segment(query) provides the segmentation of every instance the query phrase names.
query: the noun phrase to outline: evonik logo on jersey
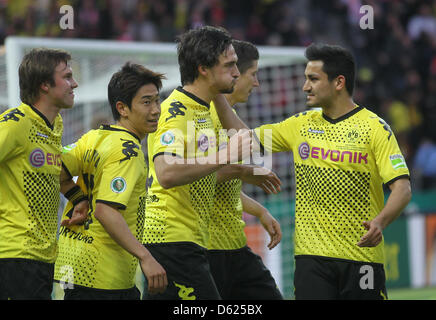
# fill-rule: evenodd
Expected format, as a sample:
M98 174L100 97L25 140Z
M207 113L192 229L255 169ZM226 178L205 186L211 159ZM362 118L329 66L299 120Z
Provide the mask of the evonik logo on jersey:
M365 153L353 151L347 151L335 150L327 149L319 147L310 147L308 143L304 142L299 145L298 150L300 156L303 161L309 158L315 159L328 160L335 162L342 162L363 164L368 164L368 153Z
M32 166L36 168L42 167L44 164L61 167L61 154L46 153L41 149L40 148L36 148L30 153L29 157L29 161Z

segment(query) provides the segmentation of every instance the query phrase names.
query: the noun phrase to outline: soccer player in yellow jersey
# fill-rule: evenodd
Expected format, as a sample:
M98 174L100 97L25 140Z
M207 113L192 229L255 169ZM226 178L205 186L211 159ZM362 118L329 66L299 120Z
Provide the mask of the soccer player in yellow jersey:
M63 125L59 110L72 108L74 103L74 90L78 85L74 79L69 62L71 58L70 54L62 50L52 49L34 49L24 56L19 68L19 79L21 106L5 111L0 117L0 299L50 299L53 285L53 268L57 251L56 236L58 221L59 194L60 188L59 180L61 169L61 144Z
M210 213L213 203L217 178L217 171L232 162L237 162L245 152L249 153L249 148L241 148L252 142L249 134L236 134L230 139L228 147L217 151L217 142L209 110L211 101L220 93L228 93L232 91L239 74L236 64L237 58L229 33L222 29L208 26L189 31L180 37L178 45L178 57L183 87L176 88L162 104L162 111L157 131L148 137L148 151L150 168L143 243L167 271L169 288L162 294L144 297L149 299L220 299L219 294L210 272L206 254ZM239 152L230 152L236 144Z
M136 64L127 63L113 75L108 86L108 98L116 124L102 126L85 134L75 143L64 148L62 163L67 174L62 176L61 183L68 183L73 176L78 176L78 184L86 193L89 199L89 219L82 225L62 226L59 233L59 253L55 267L55 279L64 285L65 300L111 300L140 299L140 293L135 284L135 276L138 262L148 281L148 291L152 293L164 291L167 285L166 272L142 244L141 240L145 214L147 169L141 142L147 134L156 130L160 112L159 92L163 75ZM64 211L64 219L69 217L72 205L69 201Z
M385 121L369 110L356 104L352 99L355 67L354 59L350 52L340 46L319 45L313 44L306 49L307 65L305 71L306 80L303 89L307 96L307 107L318 109L301 112L277 124L264 125L254 130L264 149L271 152L293 151L296 182L296 208L295 251L296 265L294 281L296 299L387 299L384 268L383 229L396 219L411 199L411 192L408 169L393 132ZM219 108L220 119L225 128L242 128L246 126L227 108ZM390 188L390 195L384 204L383 183Z
M281 232L279 223L272 217L268 210L259 203L242 192L242 179L232 179L217 184L215 197L209 225L208 257L211 271L222 299L226 300L249 299L283 299L270 272L263 263L261 258L250 250L247 244L247 240L244 231L245 224L242 215L243 211L258 217L264 227L270 235L271 240L268 246L271 250L281 241ZM237 66L241 74L236 83L233 92L225 95L227 100L231 106L247 101L252 89L260 85L257 78L259 54L257 48L249 42L237 40L233 40L232 44L238 57ZM215 109L215 104L211 104L211 114L218 137L222 127ZM265 189L268 193L277 191L272 187L266 184ZM262 179L262 175L252 176Z

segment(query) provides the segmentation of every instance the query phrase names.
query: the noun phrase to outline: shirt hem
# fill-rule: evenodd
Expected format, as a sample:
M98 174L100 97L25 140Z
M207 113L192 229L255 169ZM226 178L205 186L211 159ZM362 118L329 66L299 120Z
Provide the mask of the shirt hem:
M323 256L319 255L303 254L295 254L295 259L300 258L316 258L328 260L338 261L350 263L363 264L361 263L376 265L382 265L383 267L384 263L382 262L374 262L370 261L349 259L336 257Z

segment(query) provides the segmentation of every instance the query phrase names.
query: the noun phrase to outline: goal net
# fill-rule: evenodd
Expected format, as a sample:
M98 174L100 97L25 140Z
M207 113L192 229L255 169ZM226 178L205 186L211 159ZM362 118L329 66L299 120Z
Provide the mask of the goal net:
M107 85L112 75L127 61L138 63L158 72L164 73L167 79L163 84L162 97L166 96L176 87L180 85L180 78L175 43L148 43L69 39L7 37L5 54L0 53L0 69L6 68L6 76L0 79L0 111L19 105L18 67L24 54L34 47L61 48L70 52L73 58L71 63L74 76L79 85L75 92L75 105L73 109L62 111L64 126L63 145L74 142L90 129L97 128L100 124L113 122L110 108L107 101ZM275 47L258 47L260 54L258 78L261 86L253 91L247 103L236 106L238 114L252 129L262 124L278 122L297 112L305 110L305 98L303 91L305 61L303 48ZM294 180L292 164L292 157L290 153L281 153L272 155L272 168L282 181L282 190L280 194L267 196L261 189L248 185L244 185L244 191L268 208L281 225L283 237L279 246L270 251L266 247L269 237L256 218L244 214L248 243L252 250L261 256L265 264L271 271L279 287L286 298L292 298L294 261L293 250L294 208ZM142 276L137 276L140 283ZM137 286L142 290L142 284Z

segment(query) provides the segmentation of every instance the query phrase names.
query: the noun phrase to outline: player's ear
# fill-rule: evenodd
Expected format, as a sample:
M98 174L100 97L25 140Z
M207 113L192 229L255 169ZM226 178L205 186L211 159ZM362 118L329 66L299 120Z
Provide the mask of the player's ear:
M45 93L47 93L50 87L51 87L49 83L47 82L43 82L42 84L41 82L40 89Z
M338 91L339 91L345 88L345 84L346 80L344 76L343 75L339 75L335 80L335 86Z
M121 117L126 117L128 116L128 112L127 114L129 108L126 104L120 101L117 101L116 104L116 108Z
M208 72L208 68L202 65L200 65L199 67L198 65L198 70L199 74L203 76L207 76Z

